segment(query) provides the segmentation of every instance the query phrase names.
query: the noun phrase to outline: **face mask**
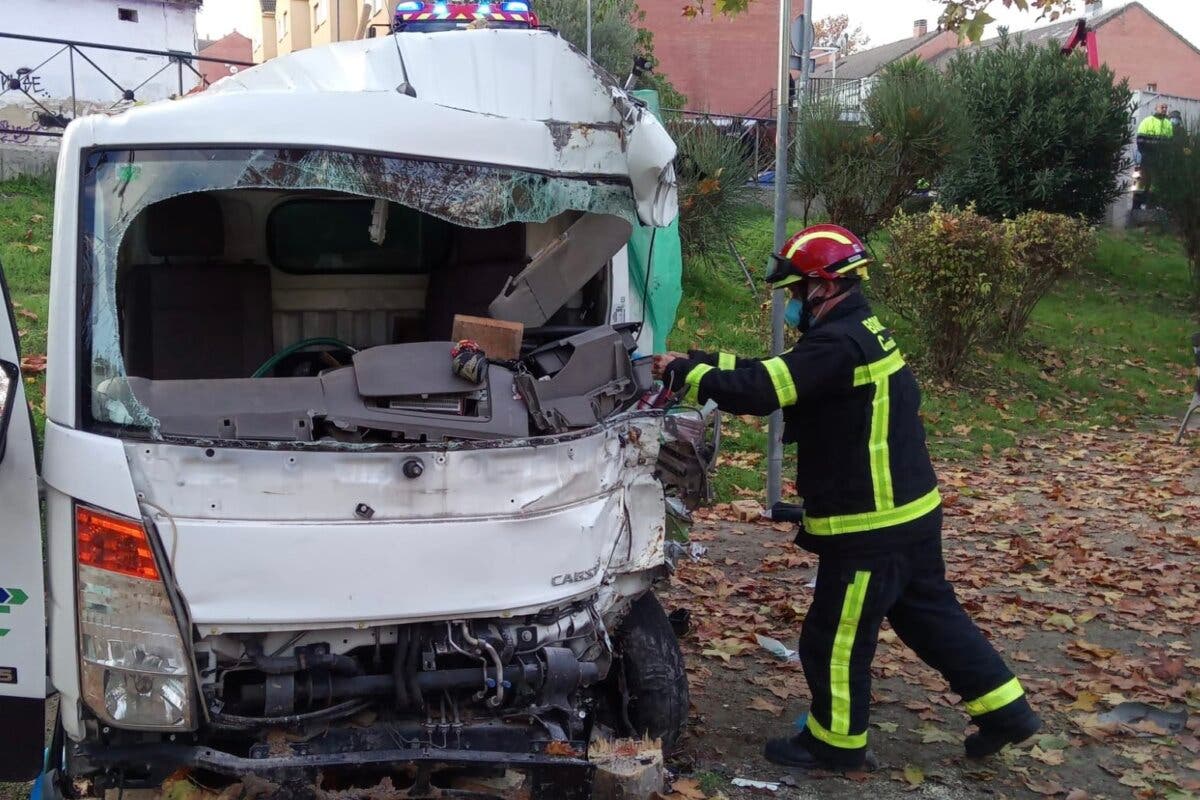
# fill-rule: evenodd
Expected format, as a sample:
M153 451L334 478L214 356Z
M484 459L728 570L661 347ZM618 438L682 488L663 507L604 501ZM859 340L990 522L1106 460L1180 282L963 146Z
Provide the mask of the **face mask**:
M793 328L799 328L803 319L805 308L805 304L798 299L794 297L787 302L784 311L784 321L787 326Z

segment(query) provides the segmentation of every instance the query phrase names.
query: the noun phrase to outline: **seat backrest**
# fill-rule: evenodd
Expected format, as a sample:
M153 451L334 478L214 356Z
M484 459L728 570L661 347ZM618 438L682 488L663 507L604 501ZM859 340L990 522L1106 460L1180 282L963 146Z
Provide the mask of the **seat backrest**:
M199 193L174 197L151 206L145 211L146 250L160 262L133 265L124 272L121 288L126 367L129 374L158 380L249 377L272 353L270 272L265 265L222 263L225 250L223 215L219 202L212 195Z
M126 366L129 374L157 380L247 378L273 354L270 277L267 266L248 264L149 264L132 267L124 291L126 314Z
M445 341L451 338L454 316L458 314L489 317L488 307L504 288L508 280L522 271L527 262L524 224L512 223L499 228L487 229L456 228L453 247L448 264L435 266L430 276L426 302L426 337L431 341Z

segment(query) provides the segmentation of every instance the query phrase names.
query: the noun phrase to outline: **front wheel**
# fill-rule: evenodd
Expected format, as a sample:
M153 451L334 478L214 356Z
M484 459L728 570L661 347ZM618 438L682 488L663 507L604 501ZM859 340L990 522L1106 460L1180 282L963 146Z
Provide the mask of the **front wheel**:
M662 740L664 752L672 751L683 732L689 712L689 690L683 655L677 638L668 618L655 594L651 591L636 600L616 632L614 644L618 658L613 676L617 684L619 702L623 708L622 721L632 734Z

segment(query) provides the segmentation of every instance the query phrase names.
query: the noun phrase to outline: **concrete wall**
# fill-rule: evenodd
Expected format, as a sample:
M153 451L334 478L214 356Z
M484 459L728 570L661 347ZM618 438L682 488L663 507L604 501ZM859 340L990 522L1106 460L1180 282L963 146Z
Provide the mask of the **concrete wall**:
M1133 4L1125 12L1102 26L1097 35L1101 59L1120 77L1128 77L1131 90L1145 91L1153 84L1157 92L1181 97L1200 98L1200 52L1173 34L1164 25L1138 4Z
M710 11L705 15L689 19L680 15L681 4L656 0L639 4L646 15L642 25L653 33L655 54L660 61L659 71L667 76L675 87L687 96L689 110L726 114L744 114L776 87L778 76L779 5L777 0L755 0L744 13L731 18Z
M312 25L310 15L311 8L309 0L278 0L275 15L276 26L277 52L281 55L310 47L311 42Z
M277 51L275 12L260 13L258 26L252 38L252 60L258 64L277 56ZM254 6L258 6L257 0Z
M5 32L157 50L175 50L193 54L196 50L195 16L197 3L160 0L0 0L0 26ZM14 76L22 69L33 70L22 78L25 90L49 111L67 116L120 106L121 90L76 54L74 61L76 103L72 104L71 58L61 45L0 39L0 71ZM85 49L84 53L124 88L135 89L135 102L158 101L179 93L179 71L172 65L152 79L155 72L168 63L164 57L110 51ZM0 97L0 144L11 144L19 131L40 129L35 114L44 111L22 93L9 91ZM193 72L184 69L183 92L189 91L200 81ZM117 14L120 8L136 13L136 21L122 21ZM43 137L30 137L31 147L35 141L47 146L54 144Z
M361 4L355 0L311 0L310 18L312 22L311 46L315 46L353 39L358 25Z

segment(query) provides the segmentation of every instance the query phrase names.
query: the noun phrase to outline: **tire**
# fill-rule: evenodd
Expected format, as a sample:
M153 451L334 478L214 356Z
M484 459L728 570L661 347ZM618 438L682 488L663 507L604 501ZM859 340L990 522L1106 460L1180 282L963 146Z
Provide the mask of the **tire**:
M618 692L622 687L628 699L624 718L632 728L632 734L661 740L666 754L673 750L684 730L689 712L689 691L684 661L678 640L664 610L652 590L636 600L616 633L615 644L619 659Z

